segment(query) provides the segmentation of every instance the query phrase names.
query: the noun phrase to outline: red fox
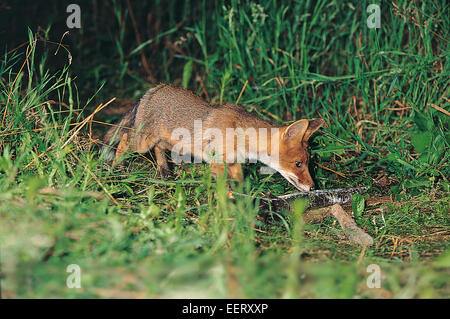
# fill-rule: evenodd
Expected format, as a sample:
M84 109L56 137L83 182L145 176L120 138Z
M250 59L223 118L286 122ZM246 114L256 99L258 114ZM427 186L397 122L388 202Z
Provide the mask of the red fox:
M168 84L162 84L148 90L138 103L125 114L119 124L109 129L104 138L103 154L105 159L117 162L126 151L145 153L154 148L159 174L165 179L170 173L165 151L172 151L172 156L186 160L192 156L196 159L210 162L212 172L216 175L227 173L228 177L239 181L243 180L241 163L246 159L254 162L258 160L277 171L289 182L301 191L310 191L314 184L308 169L309 158L307 142L311 135L323 125L324 119L301 119L287 126L277 127L253 115L238 105L228 104L218 106L208 103L191 91Z

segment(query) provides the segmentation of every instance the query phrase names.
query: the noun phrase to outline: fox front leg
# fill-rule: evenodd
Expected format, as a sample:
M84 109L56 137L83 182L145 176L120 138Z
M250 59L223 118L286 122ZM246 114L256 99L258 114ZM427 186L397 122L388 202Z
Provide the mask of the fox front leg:
M227 170L228 175L230 178L235 180L240 183L244 181L243 173L242 169L242 165L239 163L235 163L237 164L229 164L228 167L228 172Z
M242 168L241 164L237 163L238 164L227 164L227 176L232 179L236 180L238 183L243 182L243 175ZM211 171L216 178L219 176L223 176L225 171L225 164L221 163L212 163L211 166ZM232 188L229 181L227 181L227 189L228 187L227 197L231 199L234 199L234 197L231 190Z
M241 164L237 163L238 164L227 164L227 176L228 178L236 180L238 182L243 182L243 175L242 168ZM211 171L216 178L219 176L223 176L225 171L225 164L223 163L211 163Z

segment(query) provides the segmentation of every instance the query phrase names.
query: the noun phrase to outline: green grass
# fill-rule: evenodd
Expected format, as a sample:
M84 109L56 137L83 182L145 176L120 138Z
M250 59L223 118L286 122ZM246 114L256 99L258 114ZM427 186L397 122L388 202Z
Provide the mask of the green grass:
M261 6L249 1L173 1L132 6L141 38L138 44L127 1L109 1L95 19L88 2L81 2L84 26L63 40L74 58L70 66L63 47L55 57L54 53L63 32L66 14L62 4L47 22L49 26L39 33L26 27L42 23L32 14L22 21L12 13L4 19L17 30L7 39L0 67L0 265L2 298L64 297L291 298L409 298L450 297L449 206L449 102L449 6L445 1L415 2L399 0L395 3L380 2L382 14L381 29L371 30L366 25L368 2L310 1L269 1ZM301 208L290 211L268 207L246 197L228 200L224 181L211 179L207 165L175 167L175 179L162 182L158 177L151 153L143 157L131 153L123 165L112 168L99 157L97 141L109 124L119 117L111 111L137 100L144 91L161 80L185 86L214 103L237 101L250 111L278 125L301 118L323 117L328 125L311 141L312 167L317 188L369 186L367 203L385 195L393 199L388 203L368 205L355 222L374 238L376 245L364 251L348 241L334 219L328 218L317 224L303 224ZM237 191L257 196L286 194L295 190L280 175L258 175L259 165L245 165L246 182ZM77 124L114 96L118 99L95 116L92 128L89 123L63 148ZM367 288L367 265L379 264L383 276L380 290ZM78 264L81 268L81 289L67 289L67 265ZM31 2L25 7L32 12L39 7ZM151 73L142 65L144 55ZM147 12L153 13L149 24Z

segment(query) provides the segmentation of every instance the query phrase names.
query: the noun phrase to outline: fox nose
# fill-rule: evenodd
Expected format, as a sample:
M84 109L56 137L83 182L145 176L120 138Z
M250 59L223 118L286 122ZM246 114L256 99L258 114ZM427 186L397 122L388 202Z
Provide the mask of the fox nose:
M306 192L309 192L311 189L312 188L308 185L301 185L300 189Z

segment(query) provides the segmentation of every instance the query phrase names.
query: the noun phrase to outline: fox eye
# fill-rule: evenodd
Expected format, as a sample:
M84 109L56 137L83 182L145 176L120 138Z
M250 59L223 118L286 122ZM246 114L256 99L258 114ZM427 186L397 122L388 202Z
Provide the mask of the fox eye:
M300 161L296 161L295 163L298 168L301 168L303 163Z

